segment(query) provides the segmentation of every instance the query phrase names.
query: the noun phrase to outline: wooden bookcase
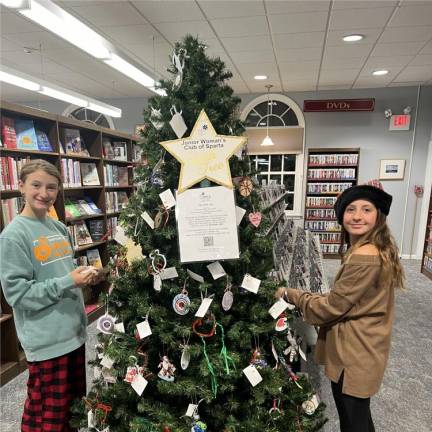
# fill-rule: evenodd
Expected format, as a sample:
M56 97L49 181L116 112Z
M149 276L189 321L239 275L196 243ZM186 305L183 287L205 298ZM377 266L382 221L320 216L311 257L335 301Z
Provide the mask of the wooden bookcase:
M135 136L76 120L38 110L1 101L0 108L1 117L10 117L14 119L32 119L36 127L46 133L53 148L52 152L33 151L0 147L0 157L29 158L44 158L61 169L61 160L65 158L83 162L91 162L96 164L100 182L100 186L83 186L71 188L63 187L59 193L55 206L58 218L68 226L78 221L90 219L101 219L106 234L109 217L119 217L120 211L106 213L106 193L114 191L125 191L129 197L134 191L133 180L133 168L137 163L132 160L133 147L139 139ZM25 357L17 338L11 309L1 293L1 313L0 317L1 339L0 385L4 384L27 368ZM81 199L88 195L102 212L100 215L84 216L73 218L66 218L65 209L65 202L68 198ZM64 143L64 132L66 128L79 130L80 134L86 145L90 156L85 156L62 153L60 143ZM96 287L87 288L83 290L89 323L93 321L103 314L103 307L97 303L100 292L106 288L106 283ZM129 185L112 187L106 186L104 175L104 166L108 163L128 167L128 175ZM105 137L115 141L126 142L127 156L127 161L110 160L104 157L102 142ZM75 257L85 254L88 249L98 248L102 263L105 266L109 262L108 245L108 240L101 240L75 249ZM0 197L3 207L3 200L20 196L20 192L16 190L0 190ZM0 211L0 229L4 229L3 211Z
M424 245L422 260L421 272L429 278L432 279L432 190L429 199L429 203L427 220Z
M342 191L356 184L358 180L359 148L315 148L308 150L305 213L305 228L319 236L323 255L328 258L336 258L340 243L340 226L337 222L333 207L337 197Z

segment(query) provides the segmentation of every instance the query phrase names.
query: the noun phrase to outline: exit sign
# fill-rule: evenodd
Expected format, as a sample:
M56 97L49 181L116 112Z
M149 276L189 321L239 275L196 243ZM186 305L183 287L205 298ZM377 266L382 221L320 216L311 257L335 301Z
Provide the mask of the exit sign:
M405 130L409 130L410 126L410 115L406 114L401 114L403 115L393 115L390 117L390 121L389 130L392 131Z

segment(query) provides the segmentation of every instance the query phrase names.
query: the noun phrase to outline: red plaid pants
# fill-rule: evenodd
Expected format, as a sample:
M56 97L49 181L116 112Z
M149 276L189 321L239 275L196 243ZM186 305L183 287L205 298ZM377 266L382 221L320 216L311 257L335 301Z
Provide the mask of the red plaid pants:
M27 397L24 408L21 427L21 432L70 432L75 431L69 426L71 402L75 399L86 395L85 345L70 353L53 359L35 362L28 362L29 376L27 387Z

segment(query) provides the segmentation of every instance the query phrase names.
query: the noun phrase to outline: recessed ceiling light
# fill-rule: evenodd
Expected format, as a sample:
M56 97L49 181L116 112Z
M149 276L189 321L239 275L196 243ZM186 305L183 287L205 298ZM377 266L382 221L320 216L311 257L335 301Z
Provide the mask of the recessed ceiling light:
M356 42L361 40L365 37L363 35L357 34L351 34L353 35L348 35L343 37L343 41L348 42Z
M265 75L257 75L253 77L255 78L253 79L258 80L266 80L268 77Z
M377 70L372 73L372 74L376 76L380 76L385 75L389 73L389 70Z

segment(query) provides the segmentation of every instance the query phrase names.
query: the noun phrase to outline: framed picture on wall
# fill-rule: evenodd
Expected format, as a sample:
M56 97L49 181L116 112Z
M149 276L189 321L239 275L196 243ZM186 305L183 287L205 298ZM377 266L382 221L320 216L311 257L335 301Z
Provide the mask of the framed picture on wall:
M380 162L380 167L379 180L403 180L404 176L405 166L405 160L401 159L382 159Z

